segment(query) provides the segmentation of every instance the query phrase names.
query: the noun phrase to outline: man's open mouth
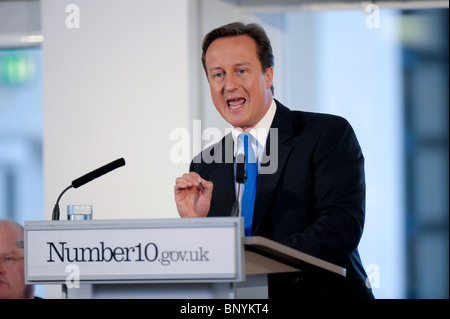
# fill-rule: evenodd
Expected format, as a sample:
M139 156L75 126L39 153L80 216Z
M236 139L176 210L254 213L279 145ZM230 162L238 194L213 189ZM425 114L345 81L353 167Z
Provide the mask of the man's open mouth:
M227 105L232 109L237 109L241 107L246 101L246 99L242 98L235 98L227 100Z

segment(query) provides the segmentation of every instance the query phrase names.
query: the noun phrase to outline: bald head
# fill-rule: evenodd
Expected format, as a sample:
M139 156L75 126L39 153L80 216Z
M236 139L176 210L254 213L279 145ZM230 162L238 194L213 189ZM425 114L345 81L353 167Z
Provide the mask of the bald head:
M15 240L23 240L23 236L24 232L23 227L19 224L15 222L10 220L0 219L0 230L9 230L14 236L18 236L18 239Z
M0 299L24 299L33 298L34 295L32 286L25 285L24 276L24 253L23 249L15 247L16 240L24 240L24 231L22 226L13 221L7 220L0 220Z

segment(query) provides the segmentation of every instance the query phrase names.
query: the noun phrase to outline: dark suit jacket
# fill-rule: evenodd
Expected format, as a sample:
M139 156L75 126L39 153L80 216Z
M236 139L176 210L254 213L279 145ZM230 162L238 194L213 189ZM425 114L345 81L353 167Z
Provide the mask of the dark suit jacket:
M277 162L277 168L273 174L259 174L253 221L252 235L266 237L293 248L346 268L347 272L346 278L312 269L297 273L271 275L269 279L269 298L317 297L342 298L373 298L371 290L366 287L365 282L367 276L361 263L357 248L363 229L365 210L365 191L364 160L359 144L352 128L346 120L338 116L296 111L291 111L276 100L277 108L272 127L278 129L278 136L275 142L269 134L264 162L270 159L261 169ZM235 199L234 168L232 156L232 139L229 133L222 141L198 155L191 164L190 171L196 171L205 179L213 182L214 186L210 211L208 216L229 216Z

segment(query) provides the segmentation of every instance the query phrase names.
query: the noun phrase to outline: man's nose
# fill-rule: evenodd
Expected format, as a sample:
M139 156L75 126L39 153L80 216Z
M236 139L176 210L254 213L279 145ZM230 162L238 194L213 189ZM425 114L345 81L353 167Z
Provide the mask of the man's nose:
M225 89L228 91L232 91L238 88L239 84L239 81L237 77L233 74L227 74L225 81Z

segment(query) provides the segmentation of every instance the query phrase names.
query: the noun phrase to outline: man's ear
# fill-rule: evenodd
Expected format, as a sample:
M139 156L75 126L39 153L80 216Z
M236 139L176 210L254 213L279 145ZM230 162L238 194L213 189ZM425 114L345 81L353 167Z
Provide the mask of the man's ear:
M273 82L273 67L268 67L265 71L266 88L268 89L272 86Z

